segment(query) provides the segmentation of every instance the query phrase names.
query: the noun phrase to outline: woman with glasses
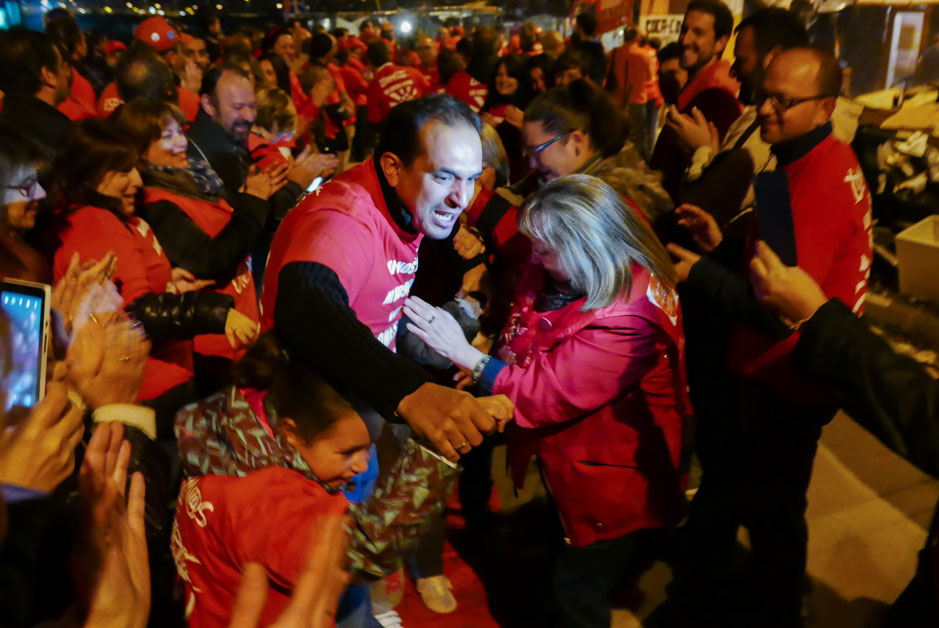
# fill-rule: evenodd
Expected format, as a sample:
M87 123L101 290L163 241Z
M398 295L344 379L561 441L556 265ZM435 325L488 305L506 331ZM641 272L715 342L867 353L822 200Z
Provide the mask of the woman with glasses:
M571 175L550 182L527 200L517 215L519 230L531 240L533 254L519 281L512 309L493 356L485 355L466 341L455 318L413 296L404 303L409 329L475 381L483 394L505 394L515 405L514 423L507 428L508 457L516 487L522 484L531 457L536 455L543 477L557 507L565 532L554 574L554 595L561 610L557 626L610 626L609 593L642 544L647 530L674 526L682 518L682 474L679 466L683 426L689 411L685 390L680 306L674 288L675 270L665 249L637 211L624 202L616 190L593 176Z
M0 208L0 276L42 283L51 283L52 276L51 269L46 259L28 243L29 234L35 227L39 204L46 196L46 192L38 181L38 167L42 160L42 154L26 139L9 129L0 129Z

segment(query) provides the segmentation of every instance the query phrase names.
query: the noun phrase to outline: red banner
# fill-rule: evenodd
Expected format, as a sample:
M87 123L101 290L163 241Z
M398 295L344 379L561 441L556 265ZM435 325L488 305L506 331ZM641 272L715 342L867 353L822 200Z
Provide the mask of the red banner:
M598 36L604 33L615 30L624 26L632 22L632 14L633 0L596 0L596 11L598 27L597 32Z

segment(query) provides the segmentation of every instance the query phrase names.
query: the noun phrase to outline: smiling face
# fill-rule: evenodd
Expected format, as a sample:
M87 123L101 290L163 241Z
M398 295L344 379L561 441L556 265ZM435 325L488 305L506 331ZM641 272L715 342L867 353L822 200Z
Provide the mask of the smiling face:
M278 85L276 72L273 65L269 59L262 59L259 63L265 83L267 87L276 88Z
M399 158L391 153L385 153L381 158L381 164L387 179L411 213L414 226L419 232L432 239L444 239L451 233L459 216L473 198L475 182L482 172L482 150L478 132L467 124L449 125L432 118L423 125L419 137L423 150L410 166L405 167Z
M546 129L541 121L525 121L522 128L525 154L528 156L531 167L535 170L546 180L551 180L577 172L594 153L585 134L578 130L545 146L545 144L557 138L558 134Z
M202 95L202 103L203 107L216 123L237 143L244 144L247 140L257 115L257 109L254 89L248 79L232 71L225 71L219 79L216 88L216 97L212 98L208 95Z
M281 56L288 65L292 62L295 54L294 37L289 33L282 33L277 39L272 49L273 53Z
M768 95L786 99L809 99L790 106L781 111L774 106L772 96L757 104L762 139L769 144L774 144L801 136L820 126L829 120L835 105L835 97L814 98L821 95L821 89L819 85L819 62L808 52L797 50L790 50L777 56L768 67L763 84L763 91Z
M336 489L367 469L369 460L370 438L365 423L358 414L352 412L336 421L311 441L306 441L297 433L292 419L282 419L286 441L298 451L313 473L320 481Z
M160 138L152 142L143 156L144 160L154 166L169 166L179 168L187 168L188 164L186 156L187 140L179 124L175 118L170 118L164 127Z
M509 96L515 93L519 86L518 80L510 75L508 71L507 66L503 63L498 66L498 68L495 79L495 86L497 91L504 96Z
M711 14L700 11L693 10L686 13L681 29L679 41L682 47L682 54L680 58L680 63L683 68L694 74L720 55L728 40L726 36L716 40L714 25L714 18Z
M25 231L31 229L35 226L38 202L46 197L45 189L37 182L37 169L32 166L23 166L14 172L10 179L8 186L2 190L2 211L0 215L4 227L18 231Z
M142 185L142 181L136 167L126 172L108 171L96 187L96 191L105 196L119 200L124 214L130 216L134 214L136 196L137 192Z

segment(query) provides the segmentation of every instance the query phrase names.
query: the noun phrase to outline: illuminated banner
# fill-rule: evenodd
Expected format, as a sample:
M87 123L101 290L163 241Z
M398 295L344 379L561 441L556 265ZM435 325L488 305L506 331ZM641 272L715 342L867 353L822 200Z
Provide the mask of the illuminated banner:
M659 39L663 45L678 40L683 19L683 14L677 14L673 15L648 15L640 17L639 28L647 37Z

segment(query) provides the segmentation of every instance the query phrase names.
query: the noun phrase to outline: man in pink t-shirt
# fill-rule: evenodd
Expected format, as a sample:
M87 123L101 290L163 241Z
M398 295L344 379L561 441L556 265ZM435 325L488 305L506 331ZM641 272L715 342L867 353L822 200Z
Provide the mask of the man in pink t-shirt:
M297 355L340 388L359 397L389 420L405 420L418 435L430 439L442 454L454 460L482 441L482 435L496 428L492 417L468 394L434 384L427 372L394 352L403 304L409 293L418 266L418 248L422 238L443 239L450 235L473 195L475 182L483 169L478 117L463 103L442 94L408 101L393 108L384 125L375 156L335 178L302 201L282 222L272 243L262 294L262 326L275 329Z

